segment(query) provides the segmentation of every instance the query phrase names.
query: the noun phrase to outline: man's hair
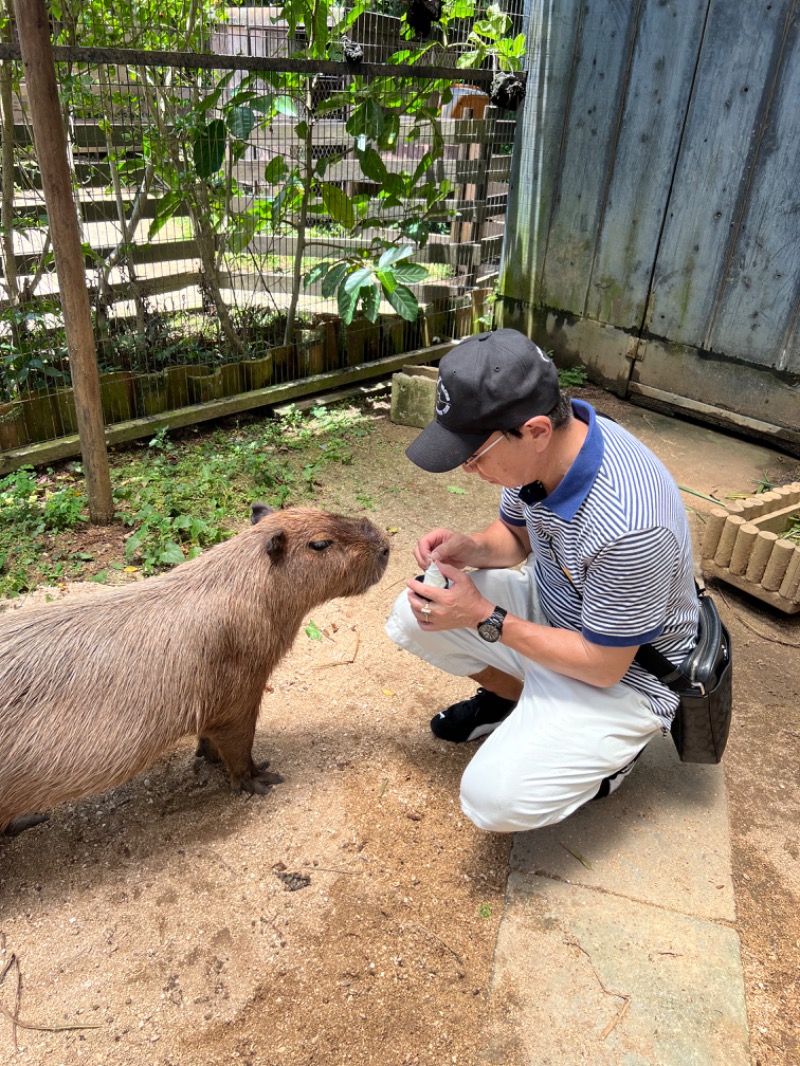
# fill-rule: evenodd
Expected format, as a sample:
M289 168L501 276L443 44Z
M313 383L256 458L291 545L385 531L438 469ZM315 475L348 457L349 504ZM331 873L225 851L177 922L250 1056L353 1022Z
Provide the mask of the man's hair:
M559 397L557 403L547 414L554 431L561 429L571 422L574 416L573 415L571 401L563 391L559 391ZM504 431L506 434L512 437L518 438L522 436L521 429L516 428Z

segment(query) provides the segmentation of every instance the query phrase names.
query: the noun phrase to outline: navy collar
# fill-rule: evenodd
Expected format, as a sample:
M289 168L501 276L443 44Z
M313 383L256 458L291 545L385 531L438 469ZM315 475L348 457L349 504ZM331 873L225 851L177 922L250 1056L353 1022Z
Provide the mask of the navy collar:
M588 425L587 436L576 458L555 490L543 498L536 490L537 482L518 491L524 503L534 504L538 502L566 522L572 520L591 490L603 461L604 451L603 437L593 407L584 401L572 399L573 414Z

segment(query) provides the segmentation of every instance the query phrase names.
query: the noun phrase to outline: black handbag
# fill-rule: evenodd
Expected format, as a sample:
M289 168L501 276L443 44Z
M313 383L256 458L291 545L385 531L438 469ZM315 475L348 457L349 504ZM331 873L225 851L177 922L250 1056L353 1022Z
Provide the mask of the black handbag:
M700 605L697 645L677 668L650 644L641 645L634 660L678 694L681 700L672 723L671 735L682 762L710 764L720 763L728 738L732 713L732 651L729 633L720 618L714 601L706 591L698 589Z

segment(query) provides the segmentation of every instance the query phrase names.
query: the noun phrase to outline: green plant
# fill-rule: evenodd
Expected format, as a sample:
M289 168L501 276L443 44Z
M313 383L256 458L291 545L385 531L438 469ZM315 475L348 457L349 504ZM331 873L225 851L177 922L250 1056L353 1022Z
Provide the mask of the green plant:
M573 368L559 369L558 374L560 388L581 387L587 383L588 377L587 371L582 367L571 367Z
M11 596L33 589L41 580L56 580L75 568L42 557L45 544L59 533L75 528L85 521L87 500L81 488L73 483L60 487L52 471L37 476L29 466L0 479L0 591Z
M64 329L54 329L48 319L55 309L52 301L34 306L7 306L0 314L0 399L14 399L22 392L62 383L66 380L67 354Z

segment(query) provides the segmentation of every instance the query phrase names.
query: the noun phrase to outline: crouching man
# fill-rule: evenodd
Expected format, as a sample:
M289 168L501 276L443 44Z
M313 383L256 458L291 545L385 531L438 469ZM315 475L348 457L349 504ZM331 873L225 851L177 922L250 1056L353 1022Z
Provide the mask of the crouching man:
M436 737L459 744L487 736L463 774L460 799L464 813L482 830L505 832L533 829L563 820L588 801L607 795L621 784L650 739L669 728L678 696L633 660L640 644L651 643L677 665L694 646L698 615L688 523L677 485L655 455L617 423L597 416L589 404L562 396L554 363L531 341L518 331L504 329L465 339L441 360L437 386L436 417L408 447L406 456L425 472L440 473L459 467L501 488L498 518L483 531L467 535L444 528L432 529L417 542L413 555L422 570L435 561L449 588L411 579L398 598L385 628L398 645L452 675L472 677L480 686L474 696L439 711L430 723Z

